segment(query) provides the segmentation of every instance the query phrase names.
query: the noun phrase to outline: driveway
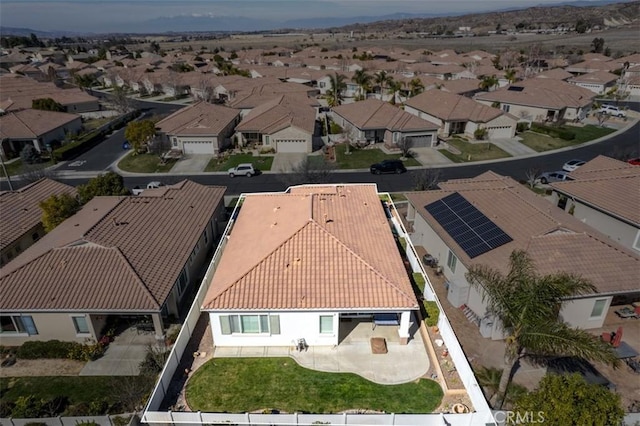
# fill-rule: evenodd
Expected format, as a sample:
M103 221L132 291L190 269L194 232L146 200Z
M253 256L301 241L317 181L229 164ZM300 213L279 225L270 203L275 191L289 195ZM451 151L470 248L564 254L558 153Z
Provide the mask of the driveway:
M204 171L207 165L213 156L209 154L189 154L178 160L171 170L171 174L180 174L199 173Z
M270 171L277 172L289 172L296 168L299 164L303 162L307 155L306 153L279 153L275 154L273 163Z

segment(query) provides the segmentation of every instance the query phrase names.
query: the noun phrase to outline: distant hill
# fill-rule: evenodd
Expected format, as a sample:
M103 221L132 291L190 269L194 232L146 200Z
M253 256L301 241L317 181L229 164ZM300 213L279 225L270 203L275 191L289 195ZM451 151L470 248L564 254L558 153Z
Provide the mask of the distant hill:
M51 38L64 37L62 36L73 37L78 36L87 35L87 33L83 33L70 31L41 31L28 28L0 27L0 35L3 36L13 35L14 36L22 36L29 37L33 33L39 38L45 38L43 39Z

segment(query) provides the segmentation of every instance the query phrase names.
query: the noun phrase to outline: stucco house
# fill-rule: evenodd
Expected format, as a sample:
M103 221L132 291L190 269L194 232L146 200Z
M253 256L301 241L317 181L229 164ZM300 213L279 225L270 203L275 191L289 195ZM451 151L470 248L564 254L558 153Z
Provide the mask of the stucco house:
M640 184L640 167L632 165L626 162L603 156L599 156L570 173L572 180L550 184L553 191L551 201L560 208L568 212L584 223L603 233L618 243L640 253Z
M14 158L19 156L22 149L27 145L31 145L39 152L44 153L48 152L50 146L62 143L69 134L75 135L82 130L82 120L79 115L60 112L30 109L24 109L0 116L0 154L5 158Z
M186 180L177 184L156 189L149 189L137 196L96 197L0 270L0 316L1 322L0 345L15 346L34 340L84 341L101 338L109 317L124 317L150 321L158 339L164 338L165 320L170 316L179 317L191 286L203 274L201 270L221 230L225 216L223 200L225 187L205 186Z
M596 94L589 90L560 80L539 78L525 80L490 92L479 93L474 96L475 100L486 105L498 107L504 111L516 116L520 120L539 122L548 121L552 122L563 119L568 120L583 119L590 110L593 100Z
M41 221L42 213L39 204L53 195L59 195L66 193L75 196L77 190L73 187L47 178L43 178L18 190L0 192L0 242L0 266L3 266L28 248L45 235L44 228Z
M453 134L463 134L474 139L474 132L478 129L486 129L488 139L513 138L516 132L517 118L499 109L485 105L463 96L438 90L429 90L407 100L405 104L405 111L439 125L438 133L442 136L447 137Z
M638 273L640 266L640 254L617 243L610 238L560 209L550 206L549 202L510 178L487 172L472 179L451 180L439 184L440 190L411 193L407 194L409 205L407 217L413 228L411 239L415 245L424 246L429 253L436 258L447 280L447 299L453 306L467 309L470 317L475 318L481 334L486 338L503 339L503 332L499 321L487 313L487 306L480 292L470 286L465 275L472 265L481 264L506 272L509 256L516 249L526 250L533 260L538 273L547 274L562 271L576 274L591 281L597 289L596 293L570 299L563 304L560 315L571 326L587 329L602 327L609 307L639 298Z
M395 147L404 138L411 138L413 147L433 147L437 141L437 133L438 125L432 122L405 111L386 102L376 99L368 99L368 100L342 105L332 108L331 113L333 120L355 139L360 140L365 140L376 143L383 142L389 147Z
M315 134L316 122L316 109L310 105L311 100L303 95L279 95L250 111L236 128L236 137L240 140L242 145L258 144L263 149L272 149L276 152L293 153L311 153L313 149L313 138Z
M256 193L245 196L227 240L202 306L202 311L208 313L215 346L290 346L303 338L309 346L334 346L340 343L340 329L352 320L365 320L374 325L378 319L393 320L402 344L408 344L418 304L376 187L373 183L347 185L293 187L283 193Z
M215 105L202 101L181 109L156 123L157 137L166 139L169 143L173 150L180 150L184 154L210 154L215 155L231 145L230 138L240 120L240 111L220 105Z
M597 94L605 94L615 86L619 77L616 75L608 71L598 71L596 72L580 75L573 77L567 80L570 83L589 90Z

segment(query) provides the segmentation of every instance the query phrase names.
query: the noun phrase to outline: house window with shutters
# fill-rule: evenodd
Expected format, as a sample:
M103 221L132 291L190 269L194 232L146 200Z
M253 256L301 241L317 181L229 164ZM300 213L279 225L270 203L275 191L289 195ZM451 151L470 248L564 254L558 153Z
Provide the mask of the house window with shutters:
M261 334L280 335L280 328L279 315L269 315L263 314L261 315L226 315L220 316L221 333L224 335L237 334Z

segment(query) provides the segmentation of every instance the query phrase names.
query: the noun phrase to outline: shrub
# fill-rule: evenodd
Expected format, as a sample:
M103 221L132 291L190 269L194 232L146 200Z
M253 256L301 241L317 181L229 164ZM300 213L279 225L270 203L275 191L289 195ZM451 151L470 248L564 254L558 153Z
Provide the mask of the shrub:
M156 346L148 345L145 358L140 364L140 374L147 375L155 375L161 372L165 364L168 357L169 353L165 348Z
M333 134L338 134L343 133L343 130L341 126L334 122L331 122L330 125L330 133Z
M262 147L260 150L260 154L268 154L275 153L275 149L272 147Z
M64 342L57 340L50 340L48 341L32 341L26 342L16 350L16 354L17 358L26 359L62 359L67 358L70 351L75 346L80 344L73 342Z
M530 126L528 122L518 122L516 127L516 131L519 133L523 132L529 129Z
M74 345L68 353L67 357L73 360L84 361L84 362L98 359L103 355L106 349L105 345L99 342L95 342L97 343L79 344Z
M40 417L42 410L43 406L42 401L38 400L33 396L21 396L16 399L15 404L12 411L12 417L19 418L35 418Z
M116 416L111 419L114 426L127 426L131 422L132 416Z
M432 327L437 325L439 317L439 309L435 301L425 301L424 304L427 315L425 322L427 326Z
M74 417L78 417L87 416L91 415L90 410L89 404L85 402L80 402L69 406L65 412L65 416Z
M20 152L20 156L24 164L34 164L40 162L40 154L33 145L25 145L23 149Z
M484 128L479 128L474 131L474 135L475 139L479 140L483 140L486 136L487 134L487 130Z

